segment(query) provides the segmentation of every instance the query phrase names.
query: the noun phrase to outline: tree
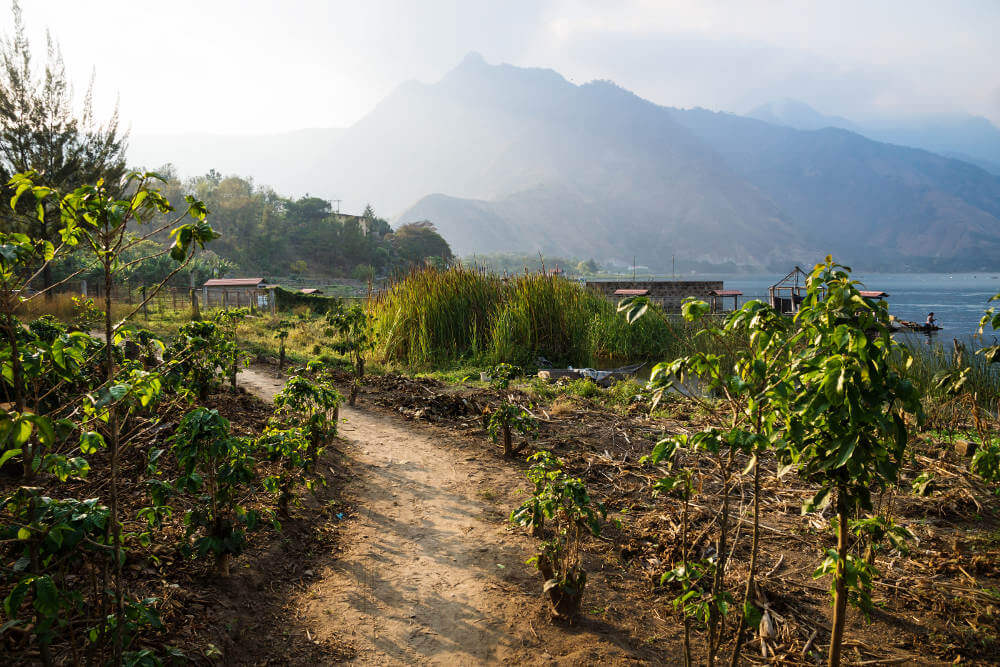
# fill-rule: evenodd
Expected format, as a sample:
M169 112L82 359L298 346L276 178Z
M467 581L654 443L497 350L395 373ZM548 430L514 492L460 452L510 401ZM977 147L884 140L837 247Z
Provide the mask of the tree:
M891 337L887 307L862 297L847 268L834 263L830 257L816 266L807 281L808 294L795 318L798 329L791 341L798 351L787 371L792 392L787 398L775 397L785 403L787 420L786 447L778 452L785 465L797 467L801 475L821 488L803 508L804 512L835 502L837 547L831 550L814 576L833 575L832 589L834 614L828 664L838 666L849 597L866 612L871 604L865 583L873 574L871 565L849 553L849 524L856 514L872 510L871 493L897 481L908 437L905 413L920 413L919 395L909 381L894 370L893 361L907 354Z
M404 265L415 266L423 265L428 258L438 257L446 263L453 261L453 254L447 242L437 231L433 224L429 220L401 225L391 236L392 247Z
M73 107L73 94L58 45L47 35L47 60L40 74L35 71L30 45L26 35L17 0L13 4L14 34L0 42L0 177L5 182L16 173L37 172L39 184L65 192L102 179L116 196L118 184L126 169L125 154L127 133L119 133L117 108L105 125L95 123L92 108L93 78L84 97L81 112L76 116ZM0 214L0 230L24 232L38 241L58 242L57 220L58 202L48 202L49 216L36 216L25 202L13 212ZM51 264L46 264L40 275L44 289L53 283Z

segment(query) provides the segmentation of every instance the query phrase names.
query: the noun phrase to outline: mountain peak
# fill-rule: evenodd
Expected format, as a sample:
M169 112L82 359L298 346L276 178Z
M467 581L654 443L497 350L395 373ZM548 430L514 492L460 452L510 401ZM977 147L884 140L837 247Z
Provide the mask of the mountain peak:
M457 67L458 68L482 67L488 65L482 54L476 51L471 51L466 54Z
M832 127L857 131L857 126L849 120L836 116L825 115L806 103L792 98L782 98L759 106L748 113L748 117L778 125L782 125L801 130L815 130Z

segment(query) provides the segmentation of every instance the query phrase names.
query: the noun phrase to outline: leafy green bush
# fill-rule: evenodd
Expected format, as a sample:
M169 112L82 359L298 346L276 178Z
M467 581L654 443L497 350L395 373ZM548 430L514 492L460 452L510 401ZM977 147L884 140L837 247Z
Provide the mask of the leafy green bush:
M582 480L570 477L563 472L562 463L549 452L541 451L527 458L532 465L527 475L534 485L532 497L512 513L510 519L513 523L531 527L534 533L539 533L545 520L554 520L553 538L542 544L541 551L529 561L535 564L544 579L543 591L549 596L553 614L558 618L572 621L579 612L587 579L586 571L581 566L580 551L584 537L588 534L598 536L606 519L605 507L591 499Z
M513 444L513 433L517 432L529 436L534 436L537 431L537 420L525 409L516 403L512 394L503 393L501 405L489 412L486 427L490 436L494 441L501 440L503 444L504 456L511 457L522 450L526 442L515 448ZM517 375L518 369L510 364L502 363L490 369L489 374L493 388L500 391L506 392L512 379Z
M289 379L282 390L275 396L274 403L282 420L299 428L308 440L307 453L307 468L314 470L323 446L328 440L336 436L339 417L339 408L343 398L328 380L321 378L312 379L298 375Z
M294 485L303 479L303 473L310 465L309 452L310 441L301 428L282 428L272 425L267 428L257 441L257 447L267 460L281 462L281 472L269 476L263 480L265 489L276 496L280 515L287 518L289 514L289 505L294 499Z
M372 325L372 318L363 306L356 304L348 308L338 303L338 307L327 313L327 320L339 338L329 345L336 353L347 356L354 371L354 376L349 397L349 405L354 406L364 375L367 358L376 345L376 335Z
M187 537L196 536L192 545L184 544L181 552L202 557L210 554L214 556L216 571L221 576L229 576L231 557L242 552L246 542L246 530L253 530L259 525L260 517L257 512L243 507L241 503L256 476L252 442L230 435L228 421L215 410L199 407L186 414L169 440L169 450L177 460L181 475L168 484L156 484L151 487L155 507L162 508L173 494L184 494L195 497L198 503L184 514ZM155 449L150 458L150 465L155 470L157 462L167 452Z

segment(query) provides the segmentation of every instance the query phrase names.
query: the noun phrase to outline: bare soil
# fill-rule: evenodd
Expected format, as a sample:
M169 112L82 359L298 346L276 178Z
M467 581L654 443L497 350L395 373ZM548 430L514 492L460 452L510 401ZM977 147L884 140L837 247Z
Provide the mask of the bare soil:
M340 497L354 512L339 534L339 549L313 562L310 579L289 603L295 629L320 645L350 648L350 660L363 664L613 664L672 662L663 647L640 641L624 626L588 613L574 627L553 625L541 596L541 579L525 561L536 550L535 542L505 521L510 509L524 499L524 476L481 440L472 448L444 430L405 422L403 417L343 407L340 450L347 476ZM281 388L282 380L259 368L240 374L241 385L266 400ZM590 585L597 591L613 589L618 574L593 561ZM325 656L310 655L308 662L334 663L347 658L341 651ZM604 605L600 594L591 597L592 605Z
M661 574L679 562L680 501L652 495L651 484L662 473L638 462L664 434L693 432L716 419L679 399L669 415L649 416L647 397L636 397L629 405L612 405L568 394L546 399L527 387L515 397L540 420L539 436L524 453L545 448L556 453L623 524L588 542L584 561L590 575L578 629L551 625L531 567L506 568L502 580L514 585L495 601L498 609L512 599L530 623L512 621L507 632L527 644L516 653L508 640L497 640L493 658L532 662L552 658L568 663L634 659L655 664L678 664L682 624L671 603L679 589L659 584ZM898 491L878 496L877 503L916 536L907 555L889 549L876 555L875 564L881 573L872 592L875 609L868 620L852 609L844 644L846 664L999 664L1000 655L1000 499L968 471L968 459L957 454L951 442L932 433L915 433ZM816 491L792 473L778 479L768 461L761 489L761 547L756 604L768 607L777 629L764 650L754 631L743 650L741 664L759 661L794 664L825 662L831 611L827 580L812 577L826 550L833 546L829 511L801 515L801 504ZM360 400L366 409L400 416L413 424L406 431L425 435L451 462L430 478L450 481L458 471L482 471L468 482L471 495L491 494L485 519L506 546L515 550L514 565L537 549L537 542L504 527L505 515L521 501L524 460L503 460L487 439L481 415L500 398L489 389L444 384L430 379L387 375L368 378ZM683 461L701 480L691 517L694 553L711 553L718 535L717 509L722 482L710 458L690 453ZM726 573L727 586L740 606L750 547L752 486L743 481L733 492L737 526L730 535L731 557ZM934 482L926 498L908 490L920 473L932 473ZM695 662L704 661L702 631L694 628ZM401 574L376 569L380 577L392 580L412 571L404 568ZM470 576L486 576L475 560ZM396 525L396 514L390 523L372 522L371 528ZM416 462L416 455L389 455ZM400 504L414 500L409 489ZM732 642L722 648L727 662Z

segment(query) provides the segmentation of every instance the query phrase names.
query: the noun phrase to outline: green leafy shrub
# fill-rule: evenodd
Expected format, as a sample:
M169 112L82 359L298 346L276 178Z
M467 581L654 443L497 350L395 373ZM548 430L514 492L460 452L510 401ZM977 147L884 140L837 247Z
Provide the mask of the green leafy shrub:
M227 344L219 327L213 322L194 321L181 326L177 339L164 351L164 359L168 364L166 373L172 387L185 393L190 393L200 402L204 402L212 390L220 386L221 373L227 368Z
M281 462L281 472L269 476L263 480L265 489L276 496L280 515L287 518L289 514L289 505L294 499L294 487L297 482L302 481L304 472L310 465L309 452L310 441L300 428L282 428L272 425L267 428L257 441L257 447L267 460Z
M543 592L549 596L553 615L560 619L571 621L578 615L588 577L581 564L580 553L585 535L599 535L606 518L605 507L591 499L582 480L570 477L563 472L561 462L545 450L531 456L526 460L533 465L528 474L534 485L532 497L512 513L511 521L538 531L546 519L553 521L553 537L543 543L540 552L529 561L535 564L544 579Z
M354 372L354 378L349 397L349 405L354 406L364 375L366 361L376 344L376 335L372 325L372 318L362 305L354 305L348 308L339 303L338 307L328 312L327 320L338 336L338 340L330 343L330 347L337 353L348 357Z
M828 256L825 263L816 265L807 282L808 293L795 318L798 330L791 340L799 347L794 360L788 369L787 428L780 455L785 464L798 468L801 476L819 485L818 493L803 507L806 512L836 502L838 549L829 551L818 573L833 573L834 618L829 663L838 665L848 599L865 601L861 585L871 573L849 551L848 525L853 514L872 510L871 492L896 483L908 439L905 413L921 413L920 398L910 382L893 368L894 357L905 353L890 336L889 318L884 302L875 303L862 297L847 268L836 264Z
M228 421L215 410L199 407L186 414L169 440L170 453L176 458L181 474L169 484L152 486L154 506L163 507L171 495L184 494L195 497L199 502L185 513L186 536L195 538L192 545L184 544L181 552L202 557L213 554L217 573L224 577L229 575L231 557L242 552L246 542L246 530L253 530L259 525L260 517L256 511L246 509L240 504L256 477L252 442L230 435ZM165 451L156 449L150 457L153 469Z
M509 457L519 453L528 442L526 441L514 448L512 435L516 432L531 437L537 433L537 421L529 411L517 404L513 395L509 393L503 393L501 405L487 413L486 430L493 441L502 441L504 456ZM491 387L502 392L507 392L510 382L518 374L518 369L510 364L502 363L490 368Z
M72 498L57 500L41 494L40 489L22 486L0 504L5 519L0 526L0 540L13 546L8 552L11 561L5 563L3 578L14 585L2 603L6 620L4 627L20 627L30 632L39 646L44 661L51 662L49 647L56 640L68 640L77 647L84 643L98 644L107 636L110 627L102 622L92 626L102 603L99 591L76 585L70 580L89 570L92 578L113 560L113 552L107 541L109 509L96 499L80 501ZM107 622L114 623L113 615Z
M332 438L336 436L339 417L339 407L343 399L341 394L326 380L322 378L311 379L297 374L289 379L282 390L275 396L274 403L282 419L286 422L299 428L308 440L307 453L307 468L314 470L323 446Z

